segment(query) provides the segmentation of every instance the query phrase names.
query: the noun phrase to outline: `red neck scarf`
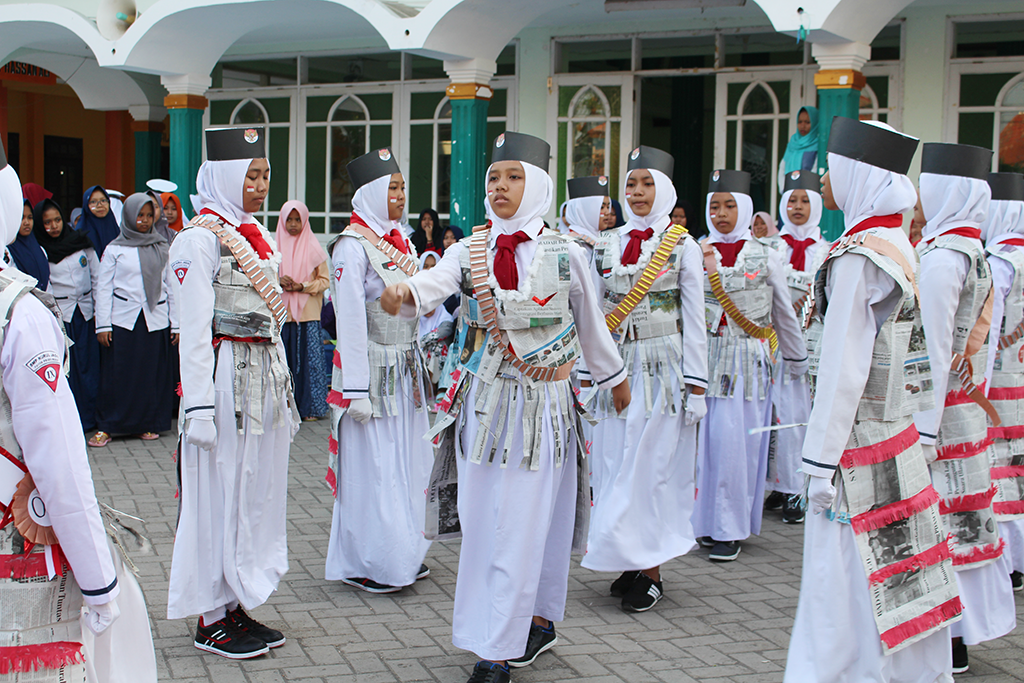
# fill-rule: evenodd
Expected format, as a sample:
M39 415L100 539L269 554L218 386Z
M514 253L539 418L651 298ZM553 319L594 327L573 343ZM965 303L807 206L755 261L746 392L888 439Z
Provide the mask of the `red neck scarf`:
M238 226L237 230L248 242L262 260L268 260L273 252L270 246L266 241L258 227L255 223L245 223ZM224 217L209 209L203 208L199 214L213 215L219 218L226 223L230 223Z
M518 245L531 239L524 231L518 231L510 235L499 235L496 239L496 251L494 261L494 273L499 286L504 290L517 290L519 285L517 264L515 257L515 250Z
M1024 246L1024 237L1015 237L999 242L999 245Z
M857 224L846 233L846 235L852 235L875 227L898 228L902 226L903 217L901 213L881 216L872 216L865 219Z
M621 263L627 265L636 264L640 255L643 242L651 238L653 234L653 228L648 228L644 230L630 230L629 234L630 238L621 257Z
M981 240L981 233L980 228L964 227L961 227L946 231L936 236L956 235Z
M731 267L735 265L736 260L744 245L746 240L741 240L733 243L716 242L712 243L721 255L722 263L722 267Z
M408 254L408 248L405 237L398 229L393 228L389 233L382 235L383 239L403 254ZM352 212L350 222L367 228L373 230L357 213Z
M800 240L790 234L785 234L780 237L794 250L789 261L795 270L804 271L806 263L806 250L817 241L811 238Z

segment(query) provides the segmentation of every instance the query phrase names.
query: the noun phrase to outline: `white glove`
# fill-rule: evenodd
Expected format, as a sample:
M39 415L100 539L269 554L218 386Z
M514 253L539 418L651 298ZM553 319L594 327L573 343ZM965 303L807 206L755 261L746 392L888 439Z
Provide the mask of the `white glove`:
M367 424L372 417L372 406L371 401L367 398L351 400L350 404L347 410L348 414L355 420L361 424Z
M707 408L704 394L697 395L692 393L687 396L685 406L684 421L686 426L692 426L701 420L707 414Z
M829 479L822 477L811 476L809 484L808 497L811 509L814 514L819 514L830 508L834 501L836 494L836 490Z
M786 361L786 362L791 378L796 379L806 375L808 371L809 362L807 358L803 359L803 360L794 362L792 361Z
M208 418L190 418L187 423L186 427L185 438L187 442L205 450L211 450L216 446L217 440L217 429L212 417Z
M927 464L930 465L936 461L938 456L936 447L934 445L930 445L922 444L922 450Z
M87 609L82 616L82 620L85 626L96 635L102 634L120 615L120 611L115 601L111 601L104 604L98 605L87 605Z

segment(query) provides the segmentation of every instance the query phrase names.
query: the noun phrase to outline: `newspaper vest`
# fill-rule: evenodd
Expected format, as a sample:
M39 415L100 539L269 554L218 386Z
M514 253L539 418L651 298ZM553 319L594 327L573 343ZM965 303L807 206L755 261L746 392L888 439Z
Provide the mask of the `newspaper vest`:
M748 335L724 310L711 289L709 281L705 278L705 321L709 331L708 346L708 359L709 383L707 395L713 398L728 398L734 394L737 373L742 373L745 400L754 400L756 387L758 400L765 400L771 376L771 358L767 343ZM719 266L718 271L725 292L745 317L759 327L770 325L773 299L773 291L768 283L768 260L772 247L759 240L746 240L732 267Z
M83 603L82 594L69 567L57 568L58 576L49 581L43 546L30 547L30 553L25 552L27 543L12 522L0 529L0 649L0 668L10 672L0 676L0 681L21 682L85 683L86 678L82 655L82 635L79 615ZM60 319L60 313L52 297L33 288L35 281L20 273L8 270L0 272L0 348L13 307L26 294L35 295ZM12 409L6 390L0 386L0 447L13 459L23 464L22 451L16 439L11 421ZM39 650L45 650L44 664L31 671ZM11 501L0 501L9 506Z
M996 338L1000 340L995 360L988 396L1003 422L1000 427L989 427L989 437L993 439L990 455L991 474L996 490L993 508L997 521L1003 522L1024 517L1024 335L1013 338L1024 317L1024 254L1017 246L1002 247L989 248L989 259L999 258L1013 266L1013 279L1006 297L1002 322L993 320L993 328L998 331Z
M953 556L956 569L977 567L995 561L1001 554L1004 543L1000 538L993 510L993 500L997 490L992 485L988 450L992 443L988 436L988 419L982 407L972 401L961 388L959 376L944 368L935 368L934 372L949 371L949 384L937 440L938 460L931 465L933 482L942 499L941 508L946 529L953 537L954 545ZM963 355L969 337L992 290L992 278L984 250L979 241L957 235L939 236L920 251L922 258L936 249L945 248L964 254L968 259L967 276L956 308L952 352ZM987 347L985 343L971 358L974 384L983 384L986 367Z
M831 519L851 524L869 586L870 599L884 654L892 653L946 626L958 617L962 609L939 507L939 496L932 485L911 414L930 404L930 372L913 284L896 261L871 249L840 240L818 272L815 287L820 317L827 313L825 286L830 263L848 253L862 255L894 279L903 296L877 332L869 375L848 443L838 466L836 507L827 513ZM822 323L819 317L808 333L811 340L811 373L818 374Z
M686 385L682 370L683 341L679 277L689 237L685 235L679 240L645 296L612 334L619 347L634 395L643 387L646 412L650 414L656 401L653 393L654 377L658 378L664 398L662 410L674 416L681 409L681 395L673 396L673 376L678 387ZM594 263L604 285L603 311L606 315L613 311L636 284L667 233L667 229L657 237L646 241L636 264L625 267L621 262L621 243L619 231L612 230L602 233L594 249ZM616 416L610 392L602 392L599 397L600 416L607 418ZM641 358L639 379L633 375L637 355Z
M226 245L220 243L221 265L213 283L215 298L214 307L213 330L214 337L255 338L269 339L275 342L280 339L280 326L264 300L251 283ZM271 282L277 282L277 273L273 266L261 263L260 268ZM253 251L253 258L259 258L243 238L245 248Z

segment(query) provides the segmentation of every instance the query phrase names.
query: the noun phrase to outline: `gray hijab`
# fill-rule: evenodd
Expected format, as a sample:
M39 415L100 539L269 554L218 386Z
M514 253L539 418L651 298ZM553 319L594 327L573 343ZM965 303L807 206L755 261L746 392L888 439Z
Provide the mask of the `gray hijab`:
M143 233L136 229L138 215L146 203L154 204L153 198L145 193L136 193L125 199L120 227L121 235L110 243L138 249L143 281L149 308L153 309L160 300L164 273L168 258L169 247L166 238L152 227L149 232Z

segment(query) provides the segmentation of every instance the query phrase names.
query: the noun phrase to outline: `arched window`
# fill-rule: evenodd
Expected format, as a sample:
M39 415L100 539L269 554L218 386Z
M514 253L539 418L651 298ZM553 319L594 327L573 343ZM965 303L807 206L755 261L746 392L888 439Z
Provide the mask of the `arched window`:
M886 110L880 109L878 97L869 84L865 84L860 93L859 104L859 119L863 121L884 121Z
M433 149L433 180L432 197L434 197L434 205L439 214L450 214L451 180L452 109L450 100L446 95L439 103L435 109L433 123L435 145Z
M261 103L252 98L240 101L231 114L231 125L266 124L270 120L266 110Z
M776 212L777 198L775 190L781 151L780 144L784 147L789 138L780 134L780 124L789 119L789 112L782 109L779 98L772 87L764 81L753 81L746 86L737 102L735 116L737 134L734 159L729 160L734 168L748 172L751 176L751 196L756 210L766 209L774 216Z
M993 161L994 171L1024 173L1024 72L1005 84L996 99L994 120L996 129L994 138L997 142L996 154Z
M352 201L355 190L351 183L347 170L347 165L356 158L366 153L369 147L369 111L361 99L353 95L345 95L337 100L330 110L328 118L327 203L330 213L350 213L352 209Z
M620 117L612 117L612 108L606 96L599 88L589 85L580 89L571 100L568 110L568 178L608 174L608 161L611 157L610 151L611 141L610 133L612 121Z

